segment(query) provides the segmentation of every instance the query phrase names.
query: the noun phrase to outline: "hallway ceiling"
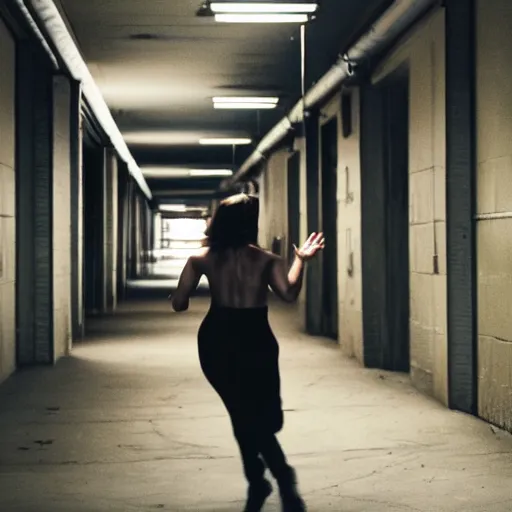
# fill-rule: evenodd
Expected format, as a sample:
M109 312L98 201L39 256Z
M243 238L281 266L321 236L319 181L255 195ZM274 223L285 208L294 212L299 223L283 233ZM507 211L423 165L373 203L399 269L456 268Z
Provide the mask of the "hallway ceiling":
M300 43L299 26L294 24L232 24L215 23L213 18L196 16L201 0L60 0L59 6L69 22L88 65L139 165L183 165L204 167L240 165L251 152L251 146L239 146L234 155L231 147L208 147L197 145L201 137L250 137L256 142L281 118L300 96ZM390 4L391 0L321 0L317 19L308 26L307 64L309 84L321 77L335 61L341 49L346 47L369 21ZM232 95L260 96L266 94L280 96L280 107L273 111L213 110L211 97ZM221 178L214 180L180 179L152 179L147 182L152 190L187 189L215 190Z

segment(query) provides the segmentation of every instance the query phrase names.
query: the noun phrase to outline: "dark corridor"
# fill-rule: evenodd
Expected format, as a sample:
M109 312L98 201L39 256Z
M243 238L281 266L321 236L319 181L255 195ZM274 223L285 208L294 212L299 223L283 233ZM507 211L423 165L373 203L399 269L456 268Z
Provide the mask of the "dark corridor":
M408 373L410 365L409 323L410 319L409 272L409 217L408 138L409 82L407 69L401 69L378 87L369 85L362 90L362 122L361 158L362 164L362 246L363 268L363 304L364 358L366 366Z

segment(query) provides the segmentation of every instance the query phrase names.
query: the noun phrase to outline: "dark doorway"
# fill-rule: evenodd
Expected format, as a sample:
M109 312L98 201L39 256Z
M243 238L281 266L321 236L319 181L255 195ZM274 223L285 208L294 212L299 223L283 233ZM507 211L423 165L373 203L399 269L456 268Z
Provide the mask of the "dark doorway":
M337 177L338 155L337 145L338 139L338 121L336 116L321 127L321 201L322 227L326 240L326 247L323 253L322 265L323 303L322 313L323 335L338 340L338 300L337 257Z
M317 111L313 111L305 120L305 130L306 136L305 140L306 152L306 175L307 185L306 189L307 203L307 213L306 220L309 233L320 230L320 174L319 170L320 160L320 139L319 116ZM322 335L322 263L321 258L316 258L309 263L306 275L306 329L309 334L317 336Z
M384 87L384 118L385 126L384 133L386 138L384 146L387 181L387 224L386 228L387 276L388 280L387 293L387 309L389 345L391 369L408 372L410 368L410 309L409 242L409 192L408 139L409 127L408 118L409 106L408 77L400 75Z
M287 165L288 213L288 258L291 265L295 255L293 244L299 246L302 242L300 239L300 152L295 152L288 160Z
M86 314L95 314L102 311L105 300L102 287L103 279L103 253L104 249L103 236L103 200L104 186L102 181L104 160L101 148L84 144L83 157L84 217L84 299Z
M362 171L362 241L363 263L363 312L365 365L395 371L409 372L410 366L410 345L409 324L410 320L409 267L409 183L408 152L409 82L407 69L401 69L377 87L369 85L362 92L362 140L361 149Z

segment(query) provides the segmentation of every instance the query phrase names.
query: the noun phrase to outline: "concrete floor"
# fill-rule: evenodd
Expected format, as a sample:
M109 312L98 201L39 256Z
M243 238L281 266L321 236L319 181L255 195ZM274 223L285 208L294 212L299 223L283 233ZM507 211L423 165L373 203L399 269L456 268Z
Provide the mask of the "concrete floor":
M147 511L154 510L240 512L246 491L237 450L223 406L201 374L197 358L195 334L208 303L205 298L195 300L190 312L180 315L170 313L165 301L138 301L122 306L116 316L91 322L88 340L76 346L71 357L59 362L56 367L21 372L0 386L0 511L56 512ZM300 476L301 486L311 512L473 511L503 512L512 510L512 438L475 418L451 412L411 388L406 377L361 369L355 362L345 359L333 343L299 334L294 310L280 306L272 308L272 321L282 345L283 396L287 413L281 440ZM279 511L275 495L264 510Z

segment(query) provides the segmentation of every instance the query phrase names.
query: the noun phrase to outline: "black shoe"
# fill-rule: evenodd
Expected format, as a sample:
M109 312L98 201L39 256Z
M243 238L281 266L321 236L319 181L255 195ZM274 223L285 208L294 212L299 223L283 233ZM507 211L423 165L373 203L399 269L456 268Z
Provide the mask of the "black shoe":
M280 492L282 508L282 512L306 512L307 510L306 505L299 493L295 471L291 467L287 476L279 481Z
M256 483L250 484L248 491L248 496L246 504L243 512L260 512L267 498L269 497L273 490L272 486L268 480L264 479L260 483L254 484Z

